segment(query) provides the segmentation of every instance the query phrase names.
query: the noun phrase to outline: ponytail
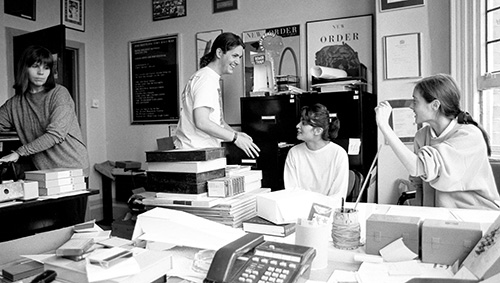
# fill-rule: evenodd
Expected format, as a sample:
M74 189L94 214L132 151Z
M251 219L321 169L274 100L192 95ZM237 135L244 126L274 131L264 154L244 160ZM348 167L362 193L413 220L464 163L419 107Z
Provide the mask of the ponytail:
M484 139L486 143L488 156L491 156L491 148L488 135L484 129L476 122L468 112L461 111L458 115L457 118L457 122L460 124L471 124L479 128L482 133Z

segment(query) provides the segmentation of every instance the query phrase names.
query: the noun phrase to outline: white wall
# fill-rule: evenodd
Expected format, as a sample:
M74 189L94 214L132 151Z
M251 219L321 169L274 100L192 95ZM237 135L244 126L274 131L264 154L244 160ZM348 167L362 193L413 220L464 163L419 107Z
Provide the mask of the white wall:
M86 17L85 32L67 29L66 36L67 40L84 44L85 62L81 62L85 71L85 81L81 82L85 91L83 95L84 102L83 111L87 113L86 120L82 122L84 135L87 139L87 144L91 166L106 159L107 154L106 141L105 104L104 81L104 55L103 4L101 0L86 1ZM6 68L14 63L8 62L13 59L8 54L7 42L11 42L6 37L8 28L29 32L61 24L60 0L45 0L37 2L36 21L29 20L3 13L4 9L4 1L0 1L0 67L0 103L2 103L14 93L12 87L14 79L8 75L10 71ZM90 188L101 188L100 175L91 169L90 182ZM96 109L89 106L92 99L98 99L101 103L101 107ZM100 205L100 195L91 197L90 205ZM100 219L101 215L91 216Z
M108 140L108 160L128 160L145 161L145 151L156 149L156 138L168 136L168 125L130 125L128 45L130 41L171 34L180 34L180 79L179 84L181 92L190 75L196 71L195 34L199 32L221 29L239 34L245 31L289 25L300 24L301 40L301 66L305 66L305 25L306 21L370 14L374 12L373 0L271 0L238 1L238 10L212 14L212 1L187 1L187 16L152 22L152 10L150 1L118 0L106 0L104 6L106 18L104 24L105 34L106 119ZM224 103L231 105L226 112L229 124L240 124L239 99L243 94L243 75L241 69L231 76L225 79L224 92L225 92ZM302 77L305 77L305 69L301 68Z
M425 1L425 6L405 9L380 12L377 3L376 16L377 64L378 68L377 77L377 92L379 101L391 99L411 99L414 83L419 79L384 80L383 65L383 36L420 32L422 57L421 64L423 77L438 73L450 73L450 1ZM395 187L395 181L399 178L408 179L408 173L402 164L397 158L389 146L384 144L382 133L378 132L379 144L383 144L378 162L378 203L396 203L399 196ZM409 143L410 148L414 147Z

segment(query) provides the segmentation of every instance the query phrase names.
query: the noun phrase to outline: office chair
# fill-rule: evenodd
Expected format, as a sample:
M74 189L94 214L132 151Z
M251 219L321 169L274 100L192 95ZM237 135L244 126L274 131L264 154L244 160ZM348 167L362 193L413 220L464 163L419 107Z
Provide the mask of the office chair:
M416 199L416 191L413 186L409 180L401 179L397 179L396 182L396 186L400 192L400 196L397 202L397 205L412 205L412 199Z
M358 171L354 169L350 169L352 170L349 170L349 175L348 188L346 200L348 202L356 202L357 198L358 198L361 188L362 185L364 181L364 176Z

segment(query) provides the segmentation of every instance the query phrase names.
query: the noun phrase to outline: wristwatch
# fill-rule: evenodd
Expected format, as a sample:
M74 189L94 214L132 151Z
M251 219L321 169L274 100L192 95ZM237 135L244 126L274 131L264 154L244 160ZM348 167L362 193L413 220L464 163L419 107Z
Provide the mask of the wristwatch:
M235 143L237 139L238 135L238 133L236 132L234 132L234 136L232 142L233 143Z

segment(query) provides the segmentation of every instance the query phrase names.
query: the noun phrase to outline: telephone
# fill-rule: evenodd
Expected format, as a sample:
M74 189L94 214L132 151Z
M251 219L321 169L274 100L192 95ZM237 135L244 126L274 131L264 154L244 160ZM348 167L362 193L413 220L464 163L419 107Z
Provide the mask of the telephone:
M240 282L245 283L262 282L293 283L303 278L305 280L309 273L311 264L316 254L315 248L269 241L264 241L263 236L258 234L249 233L223 247L216 252L206 277L203 283L225 283Z

